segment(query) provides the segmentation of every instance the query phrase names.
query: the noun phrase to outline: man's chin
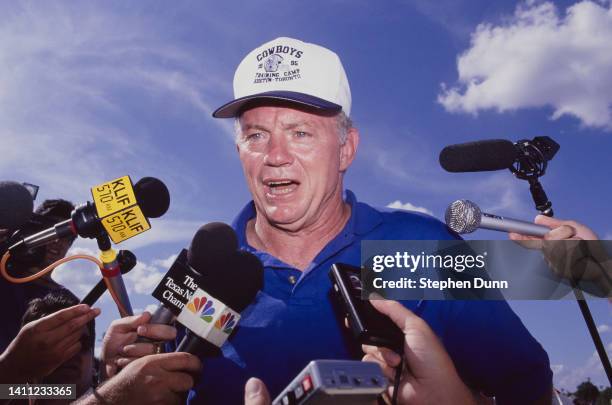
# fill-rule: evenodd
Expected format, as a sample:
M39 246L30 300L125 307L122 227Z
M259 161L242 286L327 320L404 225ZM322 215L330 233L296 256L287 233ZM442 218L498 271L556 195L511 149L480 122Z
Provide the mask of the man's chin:
M299 215L299 213L294 210L281 209L283 207L273 207L275 208L266 210L266 219L272 226L288 230L297 230L302 226L303 222L303 215Z

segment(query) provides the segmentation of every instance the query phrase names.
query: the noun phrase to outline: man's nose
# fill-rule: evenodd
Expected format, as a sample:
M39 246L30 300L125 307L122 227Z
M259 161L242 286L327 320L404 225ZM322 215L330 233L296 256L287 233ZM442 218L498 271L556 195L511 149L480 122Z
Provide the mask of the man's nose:
M293 161L293 156L291 153L289 146L288 141L284 136L278 135L271 135L268 145L267 152L265 156L264 163L270 166L279 166L290 165Z

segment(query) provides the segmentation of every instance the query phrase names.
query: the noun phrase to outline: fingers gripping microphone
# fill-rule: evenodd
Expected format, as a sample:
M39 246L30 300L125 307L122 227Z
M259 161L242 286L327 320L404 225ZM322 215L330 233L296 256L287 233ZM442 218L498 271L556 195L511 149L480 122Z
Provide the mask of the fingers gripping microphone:
M231 227L223 223L216 222L205 225L198 229L191 242L188 250L183 250L172 265L162 281L152 294L162 303L152 315L150 323L157 324L170 324L188 300L184 295L195 291L196 284L195 280L200 278L211 268L220 265L224 259L237 251L238 243L235 233ZM141 341L149 341L145 338L140 338Z
M490 214L483 213L477 205L471 201L467 200L457 200L449 205L445 214L445 222L450 229L459 234L465 234L474 232L478 228L507 232L514 232L534 236L542 237L551 230L547 227L520 220L512 219Z

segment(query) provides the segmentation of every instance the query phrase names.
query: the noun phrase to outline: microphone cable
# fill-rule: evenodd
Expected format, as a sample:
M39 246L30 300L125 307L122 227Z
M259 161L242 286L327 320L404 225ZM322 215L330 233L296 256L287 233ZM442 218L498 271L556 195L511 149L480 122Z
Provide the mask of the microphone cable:
M400 362L396 370L394 385L394 389L391 403L393 404L391 405L397 405L398 403L397 401L401 378L401 376L404 364L403 365L404 361L403 353L400 357Z
M104 269L102 262L94 256L80 254L66 257L60 259L41 270L31 275L23 277L14 277L9 274L6 265L10 257L10 252L7 250L0 261L0 274L8 281L15 284L24 284L35 280L54 270L56 268L65 263L79 259L83 259L95 263L102 272ZM120 301L112 285L105 276L103 278L106 286L122 317L128 315L128 313Z

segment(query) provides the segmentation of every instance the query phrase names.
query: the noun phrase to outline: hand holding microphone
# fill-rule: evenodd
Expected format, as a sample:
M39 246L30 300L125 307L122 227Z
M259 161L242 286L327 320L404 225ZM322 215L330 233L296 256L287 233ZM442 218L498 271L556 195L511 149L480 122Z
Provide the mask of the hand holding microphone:
M369 301L379 312L389 317L404 333L404 367L402 371L397 398L399 404L474 404L474 397L459 376L450 357L437 337L425 321L395 301L378 299ZM389 380L395 379L395 368L399 366L401 359L400 355L383 347L363 345L364 356L362 360L378 363ZM387 392L389 396L393 396L394 387L390 386Z
M612 293L612 258L600 242L596 234L589 227L574 221L557 219L538 214L533 222L550 230L542 237L521 234L513 232L509 233L509 238L527 248L541 250L551 269L556 275L575 282L588 281L595 283L604 295L609 297Z
M94 393L77 401L77 405L101 405L116 404L135 405L144 403L157 405L180 404L182 400L181 394L192 388L194 384L194 375L198 375L202 366L200 360L195 356L188 353L166 353L152 355L140 358L130 363L119 373L96 389Z
M470 233L479 228L508 232L510 238L526 248L542 250L544 256L553 272L559 276L575 282L586 281L594 282L605 296L609 296L612 292L612 259L602 244L597 241L598 237L590 228L574 221L560 220L542 215L538 215L533 223L503 217L482 212L476 204L468 200L457 200L448 206L445 216L447 227L460 234Z
M104 371L108 377L113 377L122 368L141 357L153 354L155 354L159 343L137 341L137 337L145 337L155 342L162 342L172 340L176 338L176 330L173 326L161 324L150 324L151 314L147 312L142 313L144 314L117 319L113 321L110 325L104 336L101 354L101 359L104 366Z

